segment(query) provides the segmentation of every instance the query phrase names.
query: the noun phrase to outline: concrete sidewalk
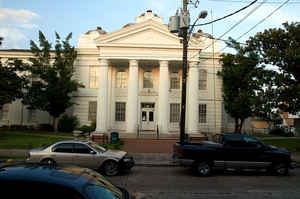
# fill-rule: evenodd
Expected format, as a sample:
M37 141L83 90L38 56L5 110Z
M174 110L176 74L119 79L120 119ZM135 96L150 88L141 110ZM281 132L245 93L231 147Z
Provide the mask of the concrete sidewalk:
M130 153L128 154L132 155L136 163L136 166L157 166L161 167L166 166L164 167L178 166L172 162L172 154L170 153ZM20 150L14 149L16 150L10 150L0 149L0 162L4 162L11 158L13 159L16 158L24 159L25 160L28 150ZM297 161L298 162L300 162L300 154L295 154L297 155L292 155L293 159Z

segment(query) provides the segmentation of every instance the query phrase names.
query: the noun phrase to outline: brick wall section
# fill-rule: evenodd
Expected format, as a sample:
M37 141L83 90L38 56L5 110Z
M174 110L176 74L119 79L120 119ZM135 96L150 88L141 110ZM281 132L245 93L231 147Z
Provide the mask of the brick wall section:
M173 151L173 146L176 142L180 142L179 141L178 139L158 139L160 140L154 139L123 139L124 141L124 146L123 150L126 151L130 153L172 153Z

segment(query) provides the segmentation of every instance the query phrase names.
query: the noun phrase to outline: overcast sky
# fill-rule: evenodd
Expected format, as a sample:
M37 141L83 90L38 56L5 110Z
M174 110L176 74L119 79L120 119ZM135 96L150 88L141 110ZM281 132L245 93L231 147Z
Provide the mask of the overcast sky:
M73 32L72 44L76 46L78 36L96 28L97 26L101 26L105 31L110 32L115 31L121 28L126 24L135 22L135 17L140 15L148 10L152 10L156 14L162 17L167 25L170 16L175 14L176 9L182 7L182 0L0 0L0 36L4 37L2 49L29 49L29 40L37 40L38 36L38 30L41 30L53 44L56 30L64 38L68 33ZM194 22L198 14L202 10L207 10L209 14L206 19L199 20L199 23L204 23L224 16L238 10L251 2L247 0L210 0L201 0L197 9L190 4L189 8L191 15L191 22ZM292 3L299 0L293 0L285 5L253 30L238 41L244 42L249 36L268 28L278 28L283 26L281 24L287 21L292 22L299 21L300 17L300 3ZM229 36L237 38L249 30L268 15L286 0L270 0L265 2L240 24L222 38L226 40ZM201 29L205 32L212 34L217 38L237 23L262 2L261 0L257 3L237 14L215 23L213 25L202 26ZM196 31L201 27L196 27ZM275 4L269 2L277 2ZM222 48L225 46L223 42Z

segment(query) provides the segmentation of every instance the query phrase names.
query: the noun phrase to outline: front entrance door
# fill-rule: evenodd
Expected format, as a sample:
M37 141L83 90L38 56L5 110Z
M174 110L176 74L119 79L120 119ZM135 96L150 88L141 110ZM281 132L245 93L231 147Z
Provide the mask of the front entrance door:
M153 103L141 103L141 130L151 130L151 131L155 130L155 120L154 116L155 104Z

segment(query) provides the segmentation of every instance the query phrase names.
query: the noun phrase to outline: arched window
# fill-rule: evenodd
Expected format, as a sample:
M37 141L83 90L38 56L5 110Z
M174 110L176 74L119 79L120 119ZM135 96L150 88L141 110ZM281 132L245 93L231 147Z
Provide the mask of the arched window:
M200 70L199 71L199 84L198 86L199 90L206 90L207 88L207 71L203 69L202 69Z
M119 88L127 88L127 73L124 71L118 71L116 75L116 87Z

